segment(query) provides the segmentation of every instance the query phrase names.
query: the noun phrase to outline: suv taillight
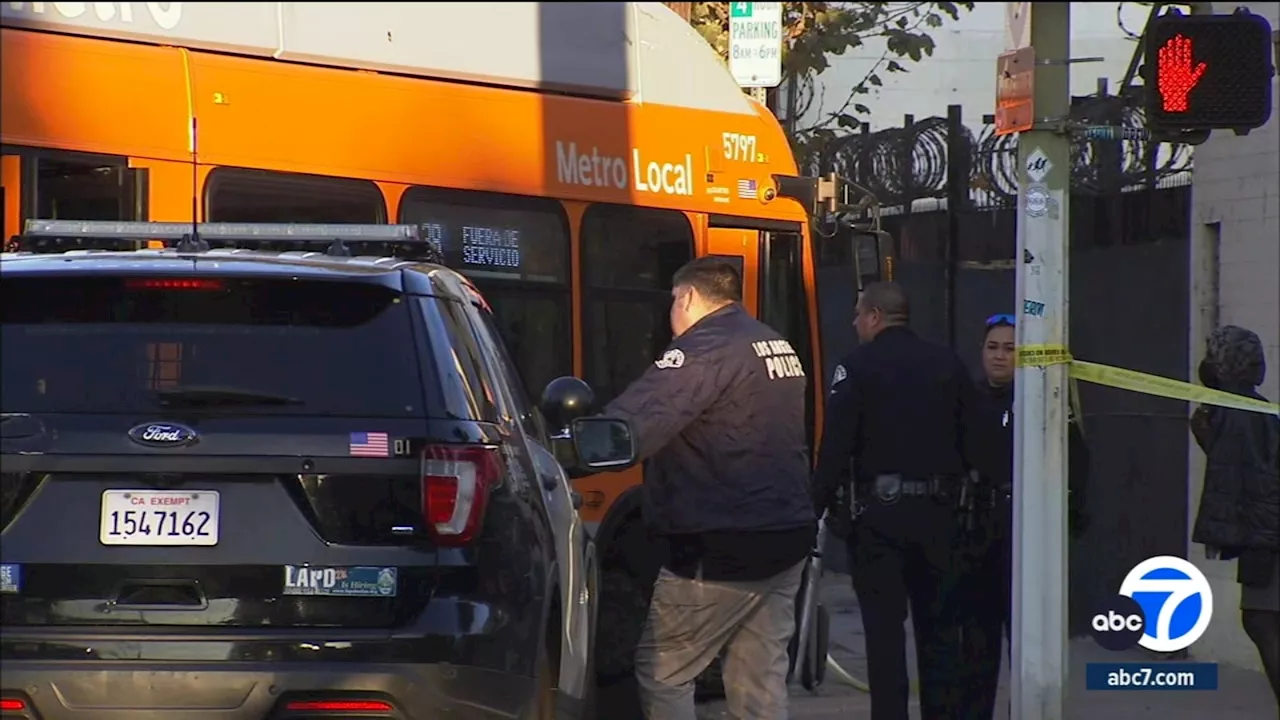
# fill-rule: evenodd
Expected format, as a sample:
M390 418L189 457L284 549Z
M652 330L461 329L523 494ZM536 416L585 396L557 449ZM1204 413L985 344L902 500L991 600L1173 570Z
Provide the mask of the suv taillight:
M4 720L26 720L35 718L34 710L29 702L25 698L10 694L9 691L4 691L3 697L0 697L0 717Z
M286 712L303 713L366 713L370 712L383 713L390 713L394 711L394 706L387 702L379 700L355 700L339 699L337 700L301 700L288 702L285 707Z
M422 513L429 532L437 544L445 546L461 546L470 543L482 527L489 496L493 489L501 483L504 470L499 449L494 447L467 445L429 445L422 455Z
M275 720L353 720L357 718L390 720L403 717L390 697L378 693L336 692L321 691L300 696L287 696L281 700L271 718Z

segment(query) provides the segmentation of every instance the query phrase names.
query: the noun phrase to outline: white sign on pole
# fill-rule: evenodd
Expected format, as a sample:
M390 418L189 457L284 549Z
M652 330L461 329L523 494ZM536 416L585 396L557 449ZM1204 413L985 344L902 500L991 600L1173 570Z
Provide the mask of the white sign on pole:
M782 83L782 65L781 61L783 37L782 2L731 2L730 7L729 34L729 69L736 82L743 88L764 87L776 87Z
M1032 10L1032 2L1005 2L1006 13L1005 22L1005 51L1011 51L1018 50L1030 46L1030 21Z

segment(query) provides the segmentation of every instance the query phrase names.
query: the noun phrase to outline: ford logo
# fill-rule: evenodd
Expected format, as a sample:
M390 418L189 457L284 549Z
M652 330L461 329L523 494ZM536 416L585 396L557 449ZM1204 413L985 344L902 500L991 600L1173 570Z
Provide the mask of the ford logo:
M180 447L192 444L198 439L198 433L194 430L183 425L167 423L148 423L133 427L128 433L131 440L138 444L151 447Z

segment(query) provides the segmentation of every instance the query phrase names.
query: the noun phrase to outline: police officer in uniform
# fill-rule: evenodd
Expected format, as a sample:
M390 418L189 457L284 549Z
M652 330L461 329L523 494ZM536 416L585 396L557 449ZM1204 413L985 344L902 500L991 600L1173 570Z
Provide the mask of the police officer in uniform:
M648 720L694 720L694 679L726 648L723 671L729 715L746 720L787 720L788 644L794 632L796 597L816 529L809 483L809 459L805 428L806 375L792 346L774 330L749 316L740 305L742 280L733 266L715 258L699 258L674 273L671 322L674 339L661 358L603 410L606 415L631 421L640 458L647 459L642 490L644 519L652 532L671 546L659 575L635 658L642 708Z
M972 379L956 353L918 338L908 327L909 301L903 287L891 282L869 284L858 300L855 324L861 344L835 368L815 478L817 507L844 521L851 508L854 515L848 541L851 572L863 619L872 702L871 720L908 720L908 687L904 625L910 608L917 650L922 719L951 720L968 717L959 689L959 638L955 588L961 570L958 565L973 485L967 444L976 395ZM851 503L839 502L851 488Z
M994 716L1002 657L1007 657L1002 640L1010 632L1012 596L1012 524L1014 428L1013 397L1016 347L1014 315L998 313L986 319L982 351L983 378L977 383L979 398L974 431L974 462L983 479L977 496L979 512L978 531L971 536L970 557L962 583L961 598L968 621L962 627L963 665L970 678L963 683L974 720L989 720ZM1078 412L1073 403L1068 425L1068 529L1073 537L1079 537L1086 527L1083 505L1090 459Z

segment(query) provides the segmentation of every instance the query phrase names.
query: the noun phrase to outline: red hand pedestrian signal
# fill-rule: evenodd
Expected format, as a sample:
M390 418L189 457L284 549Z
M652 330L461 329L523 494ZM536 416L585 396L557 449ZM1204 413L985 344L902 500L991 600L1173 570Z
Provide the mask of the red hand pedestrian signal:
M1158 51L1157 66L1157 87L1162 99L1163 111L1171 113L1180 113L1189 111L1189 94L1199 82L1207 67L1206 63L1193 64L1193 45L1192 40L1179 33L1168 40Z
M1206 14L1184 15L1174 7L1151 19L1144 35L1142 53L1146 59L1141 68L1144 87L1143 104L1146 125L1152 132L1170 136L1221 129L1243 132L1265 125L1272 113L1275 78L1274 41L1271 26L1265 17L1240 9L1230 14Z

